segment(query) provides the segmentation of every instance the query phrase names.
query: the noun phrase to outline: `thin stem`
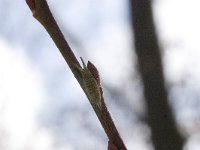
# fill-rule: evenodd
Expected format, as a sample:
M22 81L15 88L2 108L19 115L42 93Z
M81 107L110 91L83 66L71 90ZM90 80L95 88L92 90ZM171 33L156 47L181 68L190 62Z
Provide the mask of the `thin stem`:
M65 39L54 18L50 10L46 1L47 0L26 0L26 1L32 12L34 17L42 24L49 34L60 51L75 77L79 83L86 95L86 90L80 73L81 72L77 71L77 67L80 67L80 65L74 54L72 50ZM100 109L96 106L91 103L92 106L108 137L109 141L113 143L119 150L126 150L126 148L121 138L113 121L112 120L111 116L108 111L104 101L102 88L100 87L102 98L101 96L102 104L102 109Z

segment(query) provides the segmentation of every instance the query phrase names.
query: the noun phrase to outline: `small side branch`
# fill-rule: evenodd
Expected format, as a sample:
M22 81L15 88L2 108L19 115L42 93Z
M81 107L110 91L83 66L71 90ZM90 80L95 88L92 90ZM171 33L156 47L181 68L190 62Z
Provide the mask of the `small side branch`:
M50 10L46 1L47 0L26 0L27 3L32 12L34 17L40 22L47 31L51 37L61 53L68 65L83 90L88 98L88 100L91 96L90 95L90 90L89 93L84 84L84 79L82 73L82 69L85 69L80 66L80 65L72 50L65 39L54 18ZM126 150L126 146L124 144L110 115L105 104L103 96L103 91L100 85L100 83L99 76L95 76L99 73L95 69L97 68L92 67L90 61L88 66L88 68L99 86L99 88L101 96L101 108L96 105L89 100L92 106L108 137L109 141L109 143L111 143L119 150Z

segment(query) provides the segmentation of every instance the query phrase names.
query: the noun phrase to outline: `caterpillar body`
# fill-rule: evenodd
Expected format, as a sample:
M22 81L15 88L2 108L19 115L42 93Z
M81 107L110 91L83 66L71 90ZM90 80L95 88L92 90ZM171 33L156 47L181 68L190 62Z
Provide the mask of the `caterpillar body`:
M100 84L98 83L99 79L98 81L93 74L88 68L84 62L82 58L81 59L81 60L83 64L83 68L78 67L78 70L80 70L82 76L84 89L87 96L90 102L95 105L101 109L102 106L101 99ZM89 61L90 65L92 64Z

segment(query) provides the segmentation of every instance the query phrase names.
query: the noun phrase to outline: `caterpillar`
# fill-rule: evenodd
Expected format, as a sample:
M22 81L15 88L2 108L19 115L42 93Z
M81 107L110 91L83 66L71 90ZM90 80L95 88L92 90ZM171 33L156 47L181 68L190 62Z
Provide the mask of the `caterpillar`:
M84 88L83 88L90 102L95 105L101 109L102 105L101 98L100 85L99 76L98 78L94 76L94 72L92 72L89 70L91 69L95 69L97 71L96 67L93 67L95 66L91 63L89 61L86 67L86 65L81 57L81 60L83 64L83 68L81 68L77 66L76 67L81 73ZM90 67L90 69L87 66L89 65ZM97 72L96 72L97 74L99 73ZM90 65L92 64L93 66Z

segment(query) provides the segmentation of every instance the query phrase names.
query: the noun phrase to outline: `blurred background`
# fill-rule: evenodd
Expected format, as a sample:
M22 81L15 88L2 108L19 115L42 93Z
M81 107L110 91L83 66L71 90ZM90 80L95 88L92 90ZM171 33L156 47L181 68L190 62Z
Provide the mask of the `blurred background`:
M24 0L17 1L7 0L0 0L0 119L0 149L7 150L75 150L79 149L90 150L102 150L107 148L107 138L102 128L87 99L61 55L51 39L43 27L32 16L32 14ZM143 86L138 72L136 55L133 51L133 33L130 18L129 0L62 0L58 1L54 0L48 0L49 5L69 44L78 58L81 56L85 60L89 60L95 64L100 73L106 103L118 129L128 149L147 150L153 150L153 146L151 143L151 131L144 121L146 111L145 110L143 91ZM200 2L196 0L153 0L153 7L154 19L162 51L163 65L168 93L168 97L176 119L178 128L182 136L187 139L185 143L184 150L196 150L200 149L200 63L199 64L200 53L199 49L200 29L199 10Z

